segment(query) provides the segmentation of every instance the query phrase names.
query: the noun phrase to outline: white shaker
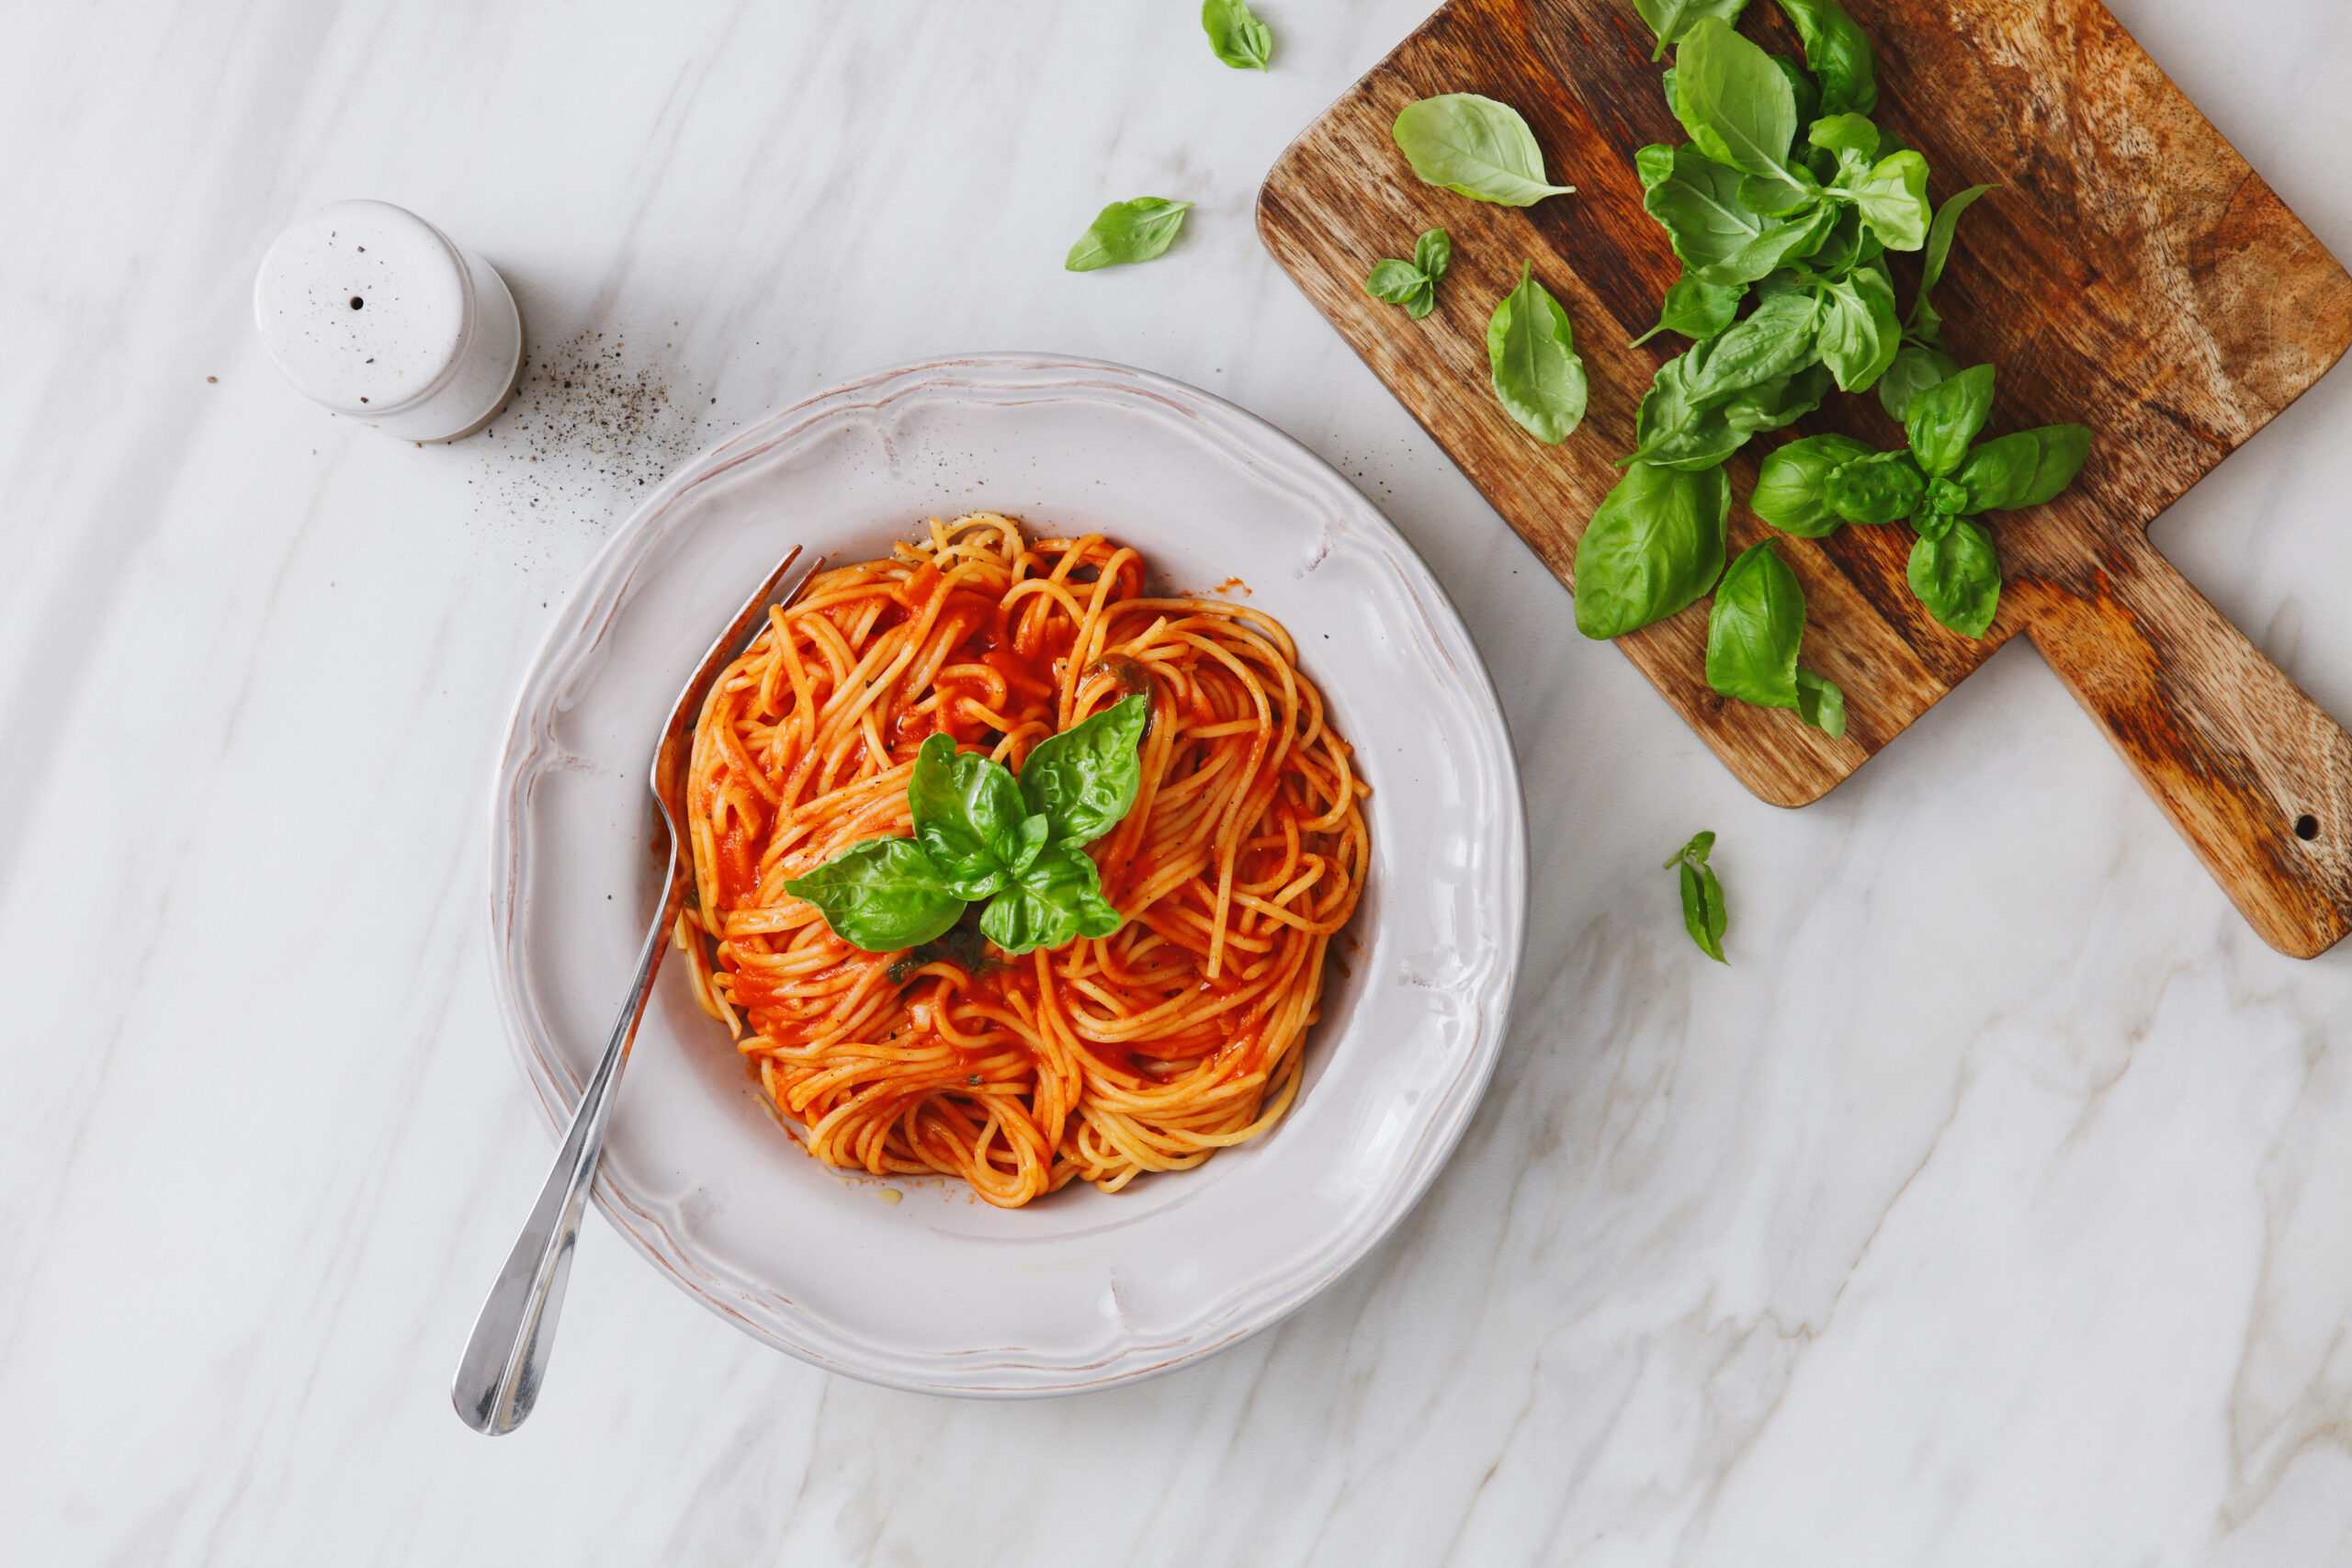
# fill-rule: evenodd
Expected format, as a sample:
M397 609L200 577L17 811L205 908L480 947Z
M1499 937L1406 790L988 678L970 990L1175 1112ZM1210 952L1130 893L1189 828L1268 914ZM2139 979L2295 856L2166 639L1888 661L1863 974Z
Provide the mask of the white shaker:
M396 437L418 442L455 440L481 429L503 407L519 377L523 343L518 314L510 292L494 269L418 216L389 202L350 199L294 222L273 242L254 281L254 314L266 353L296 388L320 404Z

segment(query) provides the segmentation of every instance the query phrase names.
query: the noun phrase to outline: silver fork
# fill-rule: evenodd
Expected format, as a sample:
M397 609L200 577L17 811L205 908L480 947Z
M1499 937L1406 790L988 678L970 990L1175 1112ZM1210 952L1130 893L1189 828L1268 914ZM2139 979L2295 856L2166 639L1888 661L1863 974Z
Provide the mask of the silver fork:
M533 1410L552 1344L583 1208L599 1160L615 1088L642 1016L691 870L684 827L683 784L695 726L711 686L763 626L772 603L790 604L824 563L820 557L777 594L802 550L795 546L722 631L683 689L656 743L650 781L671 845L662 897L648 930L631 987L533 1212L482 1307L452 1382L451 1396L458 1416L484 1435L503 1435L518 1427Z

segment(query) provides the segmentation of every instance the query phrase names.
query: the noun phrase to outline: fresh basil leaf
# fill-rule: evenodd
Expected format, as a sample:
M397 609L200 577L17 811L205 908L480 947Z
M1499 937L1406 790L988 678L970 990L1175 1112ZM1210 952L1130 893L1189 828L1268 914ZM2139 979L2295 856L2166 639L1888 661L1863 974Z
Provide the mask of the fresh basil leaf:
M1777 377L1792 374L1815 359L1819 307L1809 297L1791 293L1762 301L1750 315L1686 353L1688 395L1694 405L1702 406Z
M1915 542L1908 561L1907 579L1916 596L1946 627L1972 638L1981 638L1995 618L2000 592L2000 571L1990 535L1975 521L1956 518L1937 538L1923 536Z
M1475 94L1452 94L1419 100L1404 107L1394 123L1391 133L1419 178L1476 199L1522 208L1551 196L1573 192L1574 186L1550 185L1544 182L1542 152L1522 117L1511 107Z
M1713 162L1690 144L1676 149L1655 143L1637 152L1634 164L1644 185L1644 209L1665 229L1677 254L1692 270L1724 261L1736 254L1774 227L1741 204L1737 195L1744 176L1736 170Z
M1822 118L1812 124L1808 139L1813 145L1841 153L1851 153L1869 163L1875 164L1882 141L1881 132L1874 123L1860 113L1843 113Z
M1728 23L1736 23L1748 0L1634 0L1635 9L1657 35L1657 46L1652 56L1653 62L1662 58L1666 50L1678 42L1690 26L1703 17L1713 17Z
M1958 220L1971 205L1997 186L1979 184L1951 197L1935 213L1924 249L1922 280L1905 329L1908 335L1929 345L1940 345L1943 320L1931 304L1930 294L1940 279L1955 238Z
M2066 488L2085 462L2093 434L2087 428L2071 423L2015 433L1974 448L1954 474L1955 481L1969 494L1968 512L2016 509L2047 502Z
M1002 886L1005 871L1019 851L1017 832L1027 812L1012 773L980 752L959 751L950 736L934 732L919 750L909 784L908 799L917 841L931 857L943 888L967 901L988 897Z
M1564 309L1532 276L1532 263L1523 265L1521 282L1495 307L1487 333L1491 380L1498 398L1510 416L1538 440L1556 446L1577 428L1587 411L1588 389L1584 364L1574 349L1571 327Z
M1871 455L1871 448L1860 441L1836 434L1802 438L1775 449L1764 458L1749 506L1758 518L1779 530L1801 536L1820 538L1835 531L1843 521L1827 503L1826 486L1829 475L1843 465Z
M1716 587L1709 617L1704 670L1710 685L1716 693L1763 706L1794 708L1798 703L1794 677L1804 625L1804 596L1793 572L1766 540L1747 548L1731 562Z
M1801 669L1796 671L1797 710L1804 722L1822 731L1831 739L1842 738L1846 726L1846 709L1842 690L1826 678Z
M1919 536L1931 542L1941 539L1950 530L1956 520L1956 513L1947 509L1924 508L1912 517L1912 525Z
M1908 150L1883 157L1864 175L1842 175L1836 187L1849 192L1868 225L1889 250L1908 252L1922 249L1932 217L1926 193L1928 168L1923 156Z
M1066 255L1065 269L1079 273L1152 259L1163 254L1175 240L1192 203L1146 197L1107 205Z
M1432 285L1441 280L1450 266L1452 249L1449 231L1441 227L1425 231L1419 236L1416 243L1412 265L1426 276Z
M1689 472L1635 462L1600 503L1578 544L1574 565L1576 621L1581 633L1600 640L1623 635L1676 613L1702 596L1720 574L1724 559L1730 487L1721 468Z
M1720 694L1763 706L1795 709L1802 718L1835 737L1844 731L1843 694L1832 682L1796 669L1805 622L1805 600L1794 573L1767 540L1749 547L1735 559L1717 586L1710 615L1704 667L1711 687Z
M1687 274L1668 288L1657 324L1628 346L1636 346L1660 333L1673 332L1700 341L1712 337L1730 325L1747 291L1745 286L1720 286L1710 284L1696 276Z
M1791 179L1786 162L1798 125L1793 90L1768 52L1737 34L1722 19L1705 17L1685 31L1677 57L1676 94L1679 117L1701 152L1715 161L1766 178Z
M1926 479L1907 451L1878 453L1840 466L1826 476L1825 496L1832 510L1848 522L1862 525L1881 525L1902 519L1918 510L1926 487Z
M1928 514L1957 515L1967 511L1969 500L1966 490L1951 478L1939 476L1930 479L1923 503L1924 512Z
M1765 217L1787 217L1806 209L1821 198L1819 187L1807 170L1792 168L1786 177L1770 179L1750 175L1742 175L1736 191L1736 198L1750 211Z
M1816 365L1774 378L1699 407L1689 402L1683 360L1662 367L1637 415L1637 449L1628 460L1692 470L1717 467L1757 433L1781 428L1817 408L1833 383L1827 370Z
M1905 344L1876 387L1885 412L1899 423L1907 419L1909 408L1918 394L1958 373L1958 364L1943 350L1917 344Z
M1727 964L1720 942L1727 922L1720 885L1712 868L1686 861L1679 863L1679 889L1686 931L1702 953L1718 962Z
M1937 210L1930 225L1923 255L1922 296L1939 281L1955 238L1958 220L1967 209L1984 195L1999 187L1987 184L1981 184L1966 189L1947 199Z
M1114 933L1121 924L1120 916L1102 895L1099 873L1092 860L1075 842L1057 841L1047 845L1041 855L983 908L979 923L982 934L1009 954L1019 956L1038 948L1057 949L1080 937L1098 938Z
M1405 307L1409 317L1417 320L1425 318L1434 308L1434 285L1430 277L1410 263L1385 258L1374 265L1363 286L1367 293L1385 301Z
M786 882L786 892L816 907L836 936L866 952L893 953L935 939L955 924L967 901L946 889L943 874L922 846L911 840L890 838L861 841L802 877Z
M1843 280L1826 286L1817 344L1821 360L1832 369L1840 389L1854 393L1868 389L1891 365L1901 348L1901 332L1892 286L1881 271L1862 266Z
M1150 695L1137 691L1102 712L1035 745L1024 761L1018 781L1019 793L1030 810L1046 818L1054 841L1083 845L1107 833L1124 818L1133 806L1141 781L1138 750L1150 713Z
M1811 256L1820 249L1834 231L1838 215L1834 209L1823 204L1772 223L1762 233L1726 258L1699 268L1699 275L1706 281L1718 284L1742 284L1762 278L1794 260Z
M1273 45L1271 31L1251 11L1246 0L1204 0L1201 14L1202 24L1217 59L1233 68L1268 70Z
M1815 83L1795 62L1783 55L1773 53L1769 56L1790 85L1796 112L1796 129L1791 147L1783 156L1793 160L1805 145L1804 130L1820 112L1821 94Z
M1866 34L1834 0L1781 0L1781 9L1796 28L1804 46L1806 64L1819 83L1822 113L1869 113L1876 105L1875 52Z
M1720 883L1707 863L1716 835L1711 831L1702 831L1666 862L1666 868L1679 868L1679 886L1686 930L1702 951L1719 962L1725 962L1720 943L1728 921Z
M1706 863L1717 836L1713 830L1702 830L1661 864L1663 869L1669 869L1682 863L1702 864Z
M1995 367L1980 363L1919 392L1910 403L1905 423L1910 449L1924 472L1933 479L1955 472L1968 454L1971 446L1988 420L1994 394Z

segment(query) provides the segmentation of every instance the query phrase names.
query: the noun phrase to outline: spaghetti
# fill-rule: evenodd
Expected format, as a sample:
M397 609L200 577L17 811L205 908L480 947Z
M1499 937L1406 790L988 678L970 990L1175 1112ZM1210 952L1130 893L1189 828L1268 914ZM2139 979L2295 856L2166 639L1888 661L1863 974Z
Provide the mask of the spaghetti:
M821 1161L877 1175L938 1172L962 1178L989 1203L1015 1207L1079 1179L1116 1192L1140 1173L1187 1168L1272 1128L1299 1091L1304 1035L1318 1016L1328 945L1360 899L1370 850L1360 782L1284 628L1263 614L1217 599L1147 596L1141 557L1100 536L1028 543L1012 519L981 513L942 525L887 558L821 572L724 674L707 699L695 731L685 797L696 894L677 919L701 1005L732 1030L768 1094ZM967 924L907 953L869 953L835 936L817 909L783 888L857 841L912 833L907 787L918 747L935 731L1017 772L1031 748L1140 690L1151 695L1135 807L1089 850L1121 923L1112 934L1008 958Z

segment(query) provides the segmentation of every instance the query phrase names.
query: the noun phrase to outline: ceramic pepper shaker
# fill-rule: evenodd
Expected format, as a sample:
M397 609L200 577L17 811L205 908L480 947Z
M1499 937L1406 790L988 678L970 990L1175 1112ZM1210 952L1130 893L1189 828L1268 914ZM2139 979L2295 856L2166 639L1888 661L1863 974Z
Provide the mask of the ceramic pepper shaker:
M417 442L456 440L483 428L504 404L519 378L524 340L512 294L493 268L411 211L379 200L350 200L332 205L288 226L273 243L254 280L254 318L267 354L297 389L322 405L394 436Z

